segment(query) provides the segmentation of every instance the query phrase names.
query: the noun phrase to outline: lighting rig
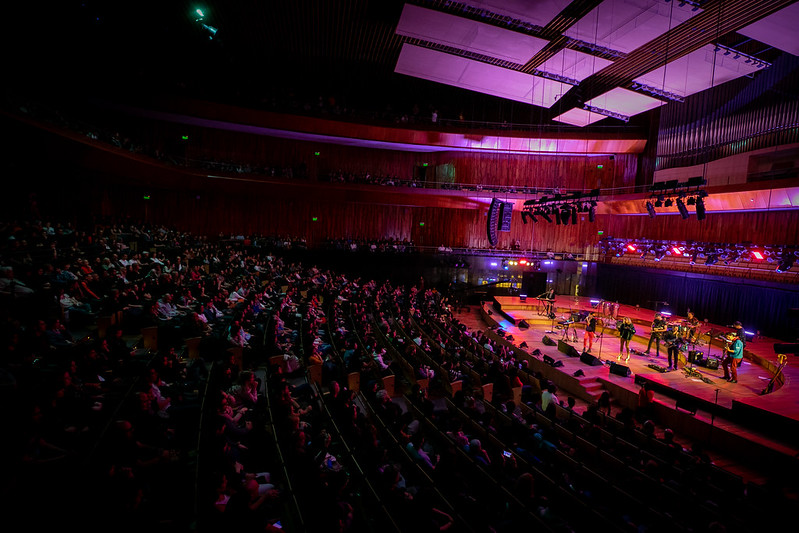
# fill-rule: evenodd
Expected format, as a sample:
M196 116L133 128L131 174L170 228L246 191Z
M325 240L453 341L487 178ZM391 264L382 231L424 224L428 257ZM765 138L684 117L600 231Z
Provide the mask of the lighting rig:
M690 178L685 182L674 180L655 183L650 188L651 195L645 204L646 209L650 218L654 218L658 214L657 208L676 205L681 218L685 220L691 216L688 206L695 206L697 220L704 220L706 216L706 211L704 200L709 194L702 188L707 182L702 176Z
M578 224L578 213L588 213L588 222L595 222L597 202L600 190L594 189L586 193L582 192L576 192L568 194L556 194L552 197L544 196L539 199L525 201L521 214L523 223L527 224L529 219L536 224L540 217L548 222L560 225Z
M657 262L670 258L674 260L686 259L690 265L702 264L706 266L714 266L722 268L732 265L776 264L776 273L797 272L797 269L792 270L799 256L799 249L793 246L760 245L749 243L712 243L689 241L658 241L642 239L633 239L605 238L600 241L599 245L603 254L617 257L632 256L642 260L650 258Z

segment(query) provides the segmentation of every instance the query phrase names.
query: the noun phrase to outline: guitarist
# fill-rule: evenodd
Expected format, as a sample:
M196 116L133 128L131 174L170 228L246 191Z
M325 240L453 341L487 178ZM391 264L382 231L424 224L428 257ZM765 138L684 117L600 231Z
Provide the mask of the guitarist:
M655 313L651 328L651 333L648 345L644 355L649 355L651 350L652 343L655 342L657 355L659 357L660 342L667 329L667 324L661 313Z

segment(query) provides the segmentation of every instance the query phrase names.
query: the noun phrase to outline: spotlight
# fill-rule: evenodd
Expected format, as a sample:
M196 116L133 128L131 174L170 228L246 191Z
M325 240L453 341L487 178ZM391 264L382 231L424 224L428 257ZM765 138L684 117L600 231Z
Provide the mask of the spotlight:
M571 211L571 221L572 225L577 225L578 222L577 217L578 211L576 206L572 206Z
M686 202L686 205L690 206L695 205L696 201L695 197L689 197Z
M669 198L665 200L664 205L666 207L671 207L673 204L673 200L670 198Z
M759 251L758 250L754 250L753 252L752 250L752 256L757 260L761 260L764 258L763 254Z
M689 218L690 214L687 209L682 199L678 197L677 202L677 206L681 216L684 220Z
M701 196L696 199L696 210L697 220L704 220L706 215L705 204L704 206L704 201Z
M663 201L659 199L657 199L654 204L654 207L658 208L663 207Z
M553 222L553 221L549 214L548 210L544 210L541 212L541 216L547 221L551 223Z
M563 225L568 225L571 218L571 210L565 205L561 207L560 214L560 218Z
M595 222L596 212L596 208L593 204L589 209L588 214L589 212L589 219L588 217L589 222Z
M646 208L649 214L650 219L651 218L655 218L656 214L657 214L653 205L651 202L647 201L646 204Z

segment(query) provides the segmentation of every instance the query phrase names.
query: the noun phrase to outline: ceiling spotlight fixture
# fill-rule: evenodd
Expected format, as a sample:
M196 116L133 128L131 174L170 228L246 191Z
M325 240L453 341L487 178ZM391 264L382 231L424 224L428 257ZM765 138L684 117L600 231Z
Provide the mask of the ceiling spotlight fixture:
M696 199L696 210L697 220L704 220L706 216L706 211L703 198L701 196Z
M655 208L652 203L653 202L647 201L646 204L646 208L648 212L650 218L655 218L656 214Z
M690 214L682 199L683 198L678 198L677 201L677 206L681 216L684 220L689 218Z
M696 201L695 197L689 197L686 202L686 205L690 206L695 205Z
M664 205L666 207L671 207L673 204L673 200L670 198L669 198L665 200Z

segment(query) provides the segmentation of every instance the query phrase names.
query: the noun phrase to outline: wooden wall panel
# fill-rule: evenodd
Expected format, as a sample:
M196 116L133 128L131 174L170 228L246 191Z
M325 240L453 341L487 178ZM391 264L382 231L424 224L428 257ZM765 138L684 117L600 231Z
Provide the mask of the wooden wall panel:
M255 166L286 167L297 168L304 164L311 177L325 180L331 172L340 171L359 174L364 172L395 177L401 179L413 179L415 166L427 163L427 181L436 181L436 166L451 165L455 172L455 182L478 184L577 189L616 188L634 185L638 159L637 154L622 154L586 157L582 155L560 156L447 151L441 152L413 152L364 148L282 139L241 133L161 123L156 126L145 129L140 133L147 143L195 161L248 162ZM190 137L186 142L181 139L183 135Z

